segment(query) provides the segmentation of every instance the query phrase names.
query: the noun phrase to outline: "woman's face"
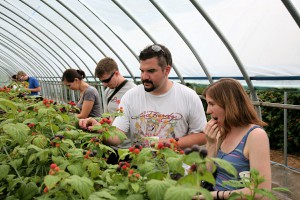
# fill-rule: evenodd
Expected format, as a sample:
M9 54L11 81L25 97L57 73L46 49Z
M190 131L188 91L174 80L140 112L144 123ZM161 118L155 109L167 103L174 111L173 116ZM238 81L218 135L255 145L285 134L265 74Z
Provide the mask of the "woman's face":
M217 122L218 126L223 126L225 118L225 110L217 104L216 103L209 95L206 95L207 106L207 110L206 113L211 115L211 118L215 119Z
M79 82L80 80L76 78L75 78L73 82L69 82L65 80L64 79L63 84L69 88L69 89L74 90L79 90Z

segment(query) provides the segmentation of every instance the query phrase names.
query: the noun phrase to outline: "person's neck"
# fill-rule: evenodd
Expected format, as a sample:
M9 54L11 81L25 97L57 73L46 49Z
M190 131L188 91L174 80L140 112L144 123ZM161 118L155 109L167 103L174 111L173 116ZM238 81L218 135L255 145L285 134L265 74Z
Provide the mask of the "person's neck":
M172 88L173 84L173 82L171 80L167 79L164 84L161 84L163 85L159 88L156 88L158 89L151 92L149 92L153 95L161 95L166 93Z
M89 84L85 82L81 82L79 89L81 93L85 91L89 86Z
M117 81L117 85L116 88L120 86L120 84L124 83L122 82L126 80L125 79L123 76L119 76Z

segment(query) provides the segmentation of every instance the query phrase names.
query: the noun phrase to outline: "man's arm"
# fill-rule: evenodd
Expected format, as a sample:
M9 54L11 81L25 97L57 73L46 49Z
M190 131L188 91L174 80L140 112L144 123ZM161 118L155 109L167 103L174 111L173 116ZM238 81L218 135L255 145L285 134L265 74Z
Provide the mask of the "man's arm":
M26 89L32 92L40 92L41 90L41 86L36 87L38 88L28 88Z
M180 138L179 138L178 142L178 146L180 149L184 149L190 147L192 147L194 145L205 145L206 143L206 138L204 133L202 132L198 133L191 133L187 135ZM165 142L169 143L170 138L163 138L159 139L159 142Z

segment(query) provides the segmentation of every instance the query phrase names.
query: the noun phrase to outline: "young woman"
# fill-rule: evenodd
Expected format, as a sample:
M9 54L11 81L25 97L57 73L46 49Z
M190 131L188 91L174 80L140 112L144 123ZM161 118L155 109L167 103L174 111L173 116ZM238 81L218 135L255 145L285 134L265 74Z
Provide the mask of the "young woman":
M208 106L207 109L207 113L211 115L211 119L207 124L205 131L207 142L207 146L208 156L220 158L232 163L238 172L238 173L247 172L254 168L266 179L259 187L271 190L271 175L269 142L268 137L262 126L266 125L258 116L253 106L249 97L239 82L233 79L226 78L218 81L209 86L204 92ZM216 184L212 193L213 197L217 199L225 199L229 198L230 194L234 192L241 192L245 194L250 194L250 190L247 188L235 188L222 185L223 181L231 180L238 180L239 177L236 179L225 171L225 170L217 166L216 177Z
M62 78L63 84L67 86L68 88L72 90L76 90L80 91L80 99L78 103L77 102L77 107L80 108L80 113L76 116L80 119L86 118L89 117L100 117L101 115L101 106L100 97L98 92L96 88L91 86L83 80L85 78L85 74L84 71L80 70L72 69L67 69L63 74Z

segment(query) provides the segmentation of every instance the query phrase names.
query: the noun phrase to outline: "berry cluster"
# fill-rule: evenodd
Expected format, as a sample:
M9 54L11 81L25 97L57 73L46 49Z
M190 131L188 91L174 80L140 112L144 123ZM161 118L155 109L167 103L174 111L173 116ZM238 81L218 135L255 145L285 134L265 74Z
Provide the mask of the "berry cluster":
M69 101L68 104L72 106L76 106L76 103L73 101Z
M199 154L201 158L205 158L207 155L207 151L206 149L202 149L197 145L193 145L192 148L186 148L184 152L186 155L187 155L193 152L199 152Z
M129 152L130 152L137 155L138 154L139 154L143 147L140 145L137 144L129 148Z
M119 164L117 168L117 171L119 172L122 171L120 170L125 171L130 168L130 164L127 162L119 162Z
M172 149L176 152L182 154L184 153L183 150L179 149L179 142L178 144L179 139L177 138L173 139L175 138L171 138L169 139L169 143L167 142L158 142L157 147L157 149L160 149L158 150L168 148Z
M91 138L90 142L93 143L95 143L97 145L102 141L98 138L96 137L92 137L94 138Z
M50 145L54 147L60 147L60 141L63 140L64 140L64 136L59 134L58 135L52 136L50 139Z
M111 124L112 120L111 120L107 118L102 118L99 122L101 125L106 123L107 124Z
M134 182L136 182L139 178L140 180L140 174L133 171L135 170L131 169L128 171L128 175L129 181Z
M49 175L53 175L57 172L60 171L60 167L58 166L56 165L58 164L52 163L50 166Z
M85 159L88 159L89 157L93 157L97 155L97 150L92 150L94 151L88 150L83 150L83 154Z
M27 126L30 128L32 128L36 125L33 123L27 123Z
M49 105L54 103L54 101L50 99L45 99L44 98L43 103L46 107L50 107L51 106Z

